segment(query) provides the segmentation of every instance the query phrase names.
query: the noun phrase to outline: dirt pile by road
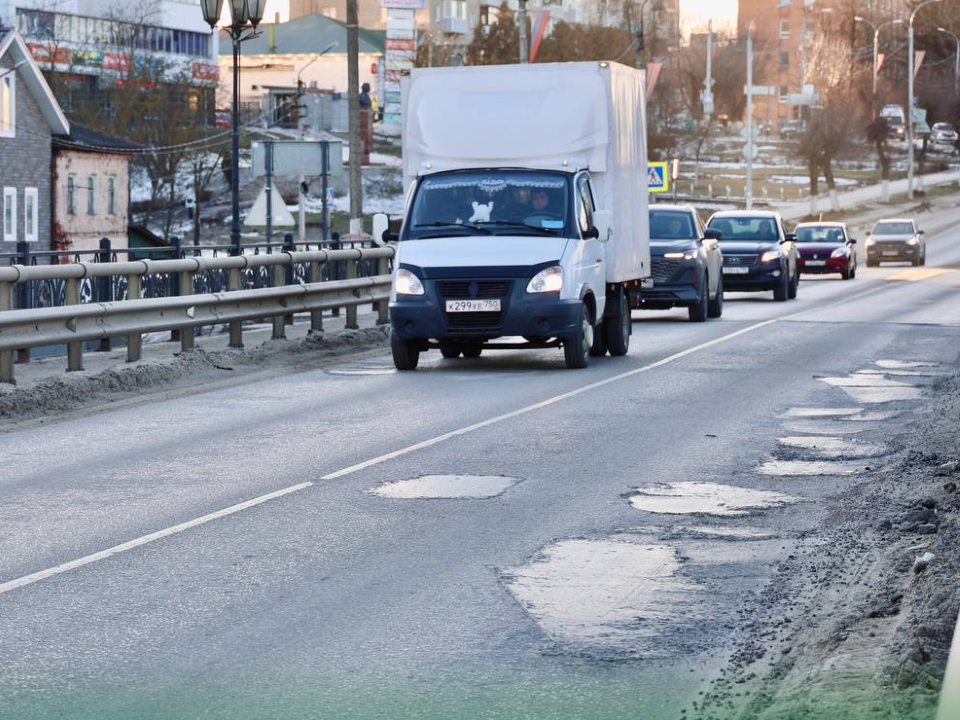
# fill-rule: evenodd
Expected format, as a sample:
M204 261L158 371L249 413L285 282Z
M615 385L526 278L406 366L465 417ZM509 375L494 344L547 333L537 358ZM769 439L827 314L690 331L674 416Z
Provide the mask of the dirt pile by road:
M170 357L148 359L107 368L97 372L61 373L25 389L0 384L0 430L3 424L53 416L57 414L129 401L146 394L195 388L199 391L218 384L256 375L280 373L299 367L311 367L328 359L384 347L390 338L387 326L311 334L296 340L268 341L250 349L195 350Z
M838 497L822 526L802 537L798 550L779 565L777 574L754 608L744 613L733 658L701 702L685 713L684 718L824 720L922 720L936 717L938 697L960 603L960 493L960 449L956 440L960 424L960 376L954 375L933 388L934 401L903 426L903 451L863 473L863 482Z

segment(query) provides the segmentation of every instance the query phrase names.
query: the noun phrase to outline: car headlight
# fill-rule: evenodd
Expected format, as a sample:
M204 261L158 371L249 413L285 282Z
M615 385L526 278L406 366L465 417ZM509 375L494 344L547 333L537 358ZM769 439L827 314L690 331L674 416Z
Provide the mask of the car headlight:
M694 249L683 252L670 252L664 253L663 257L666 259L675 259L694 260L698 255L698 251Z
M760 263L767 263L772 262L778 259L783 256L782 250L776 249L778 250L770 250L763 253L760 258Z
M908 240L907 241L907 245L914 246L916 246L919 242L918 238L914 237L913 237Z
M842 247L835 249L831 254L831 258L835 258L842 257L846 254L846 249Z
M563 283L563 271L561 266L552 266L537 273L530 281L525 292L532 293L558 292L562 289Z
M425 291L422 283L416 275L408 270L401 268L397 270L394 279L394 289L398 295L412 295L416 296L423 295Z
M865 243L866 246L873 246L876 244L876 240L872 238L867 238L867 239Z

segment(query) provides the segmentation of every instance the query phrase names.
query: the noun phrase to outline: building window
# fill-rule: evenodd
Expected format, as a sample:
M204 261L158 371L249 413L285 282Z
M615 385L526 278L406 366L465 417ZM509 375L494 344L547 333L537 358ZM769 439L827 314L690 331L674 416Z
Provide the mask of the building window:
M789 53L782 50L779 54L779 65L780 69L788 69L790 64L789 59Z
M787 103L789 90L787 85L781 85L779 88L779 102L783 104Z
M467 13L466 2L463 0L444 0L443 5L443 17L446 19L460 19L465 21L467 18Z
M88 177L87 186L87 215L96 215L96 177L92 175Z
M68 176L67 183L67 213L70 215L76 215L76 176L72 174Z
M38 193L38 188L25 188L25 240L28 242L34 242L38 241L39 237L38 229L39 225Z
M112 215L116 215L116 178L112 176L108 180L108 213Z
M779 27L780 39L789 39L790 35L789 20L780 20Z
M15 137L16 109L16 77L15 73L7 70L2 70L6 73L0 79L0 137Z
M17 238L16 222L17 216L17 207L16 209L17 195L16 188L10 187L4 187L3 192L3 239L7 242L16 242Z

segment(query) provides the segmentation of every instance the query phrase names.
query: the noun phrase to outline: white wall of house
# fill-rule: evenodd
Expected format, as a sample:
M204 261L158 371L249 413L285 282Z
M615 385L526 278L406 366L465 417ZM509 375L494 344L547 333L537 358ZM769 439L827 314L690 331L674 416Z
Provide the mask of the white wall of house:
M57 149L54 162L54 231L60 241L67 241L67 250L85 250L98 249L101 238L110 238L113 248L128 247L129 195L129 156ZM94 190L92 205L89 188L92 177ZM73 181L73 200L71 208L70 191L71 177ZM113 183L113 201L111 205L111 179Z

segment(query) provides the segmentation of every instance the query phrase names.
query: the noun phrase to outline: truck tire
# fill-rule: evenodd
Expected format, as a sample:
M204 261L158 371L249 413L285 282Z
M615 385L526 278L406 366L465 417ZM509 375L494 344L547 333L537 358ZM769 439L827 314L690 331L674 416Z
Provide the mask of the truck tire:
M708 298L709 293L708 286L708 279L705 274L701 279L700 285L701 291L700 296L696 304L688 307L688 316L690 322L703 322L707 320L708 316L708 307L709 303Z
M722 316L723 304L723 279L722 273L718 280L717 290L715 298L708 302L708 317L713 318L718 318Z
M606 355L608 350L603 324L602 322L594 328L593 342L589 350L589 355L592 357L602 357Z
M411 371L416 369L418 364L420 353L420 347L416 340L401 340L391 333L391 350L394 363L397 370L404 371Z
M589 350L592 345L594 331L588 307L583 303L581 314L581 324L572 337L563 340L563 345L565 364L568 369L579 369L586 368L589 363Z
M788 299L789 291L789 280L786 271L781 277L780 283L774 288L773 293L774 300L780 302L784 302Z
M441 345L440 350L442 356L446 359L455 359L460 356L461 352L458 348L452 346L446 345Z
M629 349L629 341L632 328L631 314L629 304L628 293L622 288L618 288L606 301L613 302L616 309L615 315L604 319L603 328L607 348L611 356L625 356Z
M466 348L462 351L464 358L479 358L482 353L482 347L470 347Z

